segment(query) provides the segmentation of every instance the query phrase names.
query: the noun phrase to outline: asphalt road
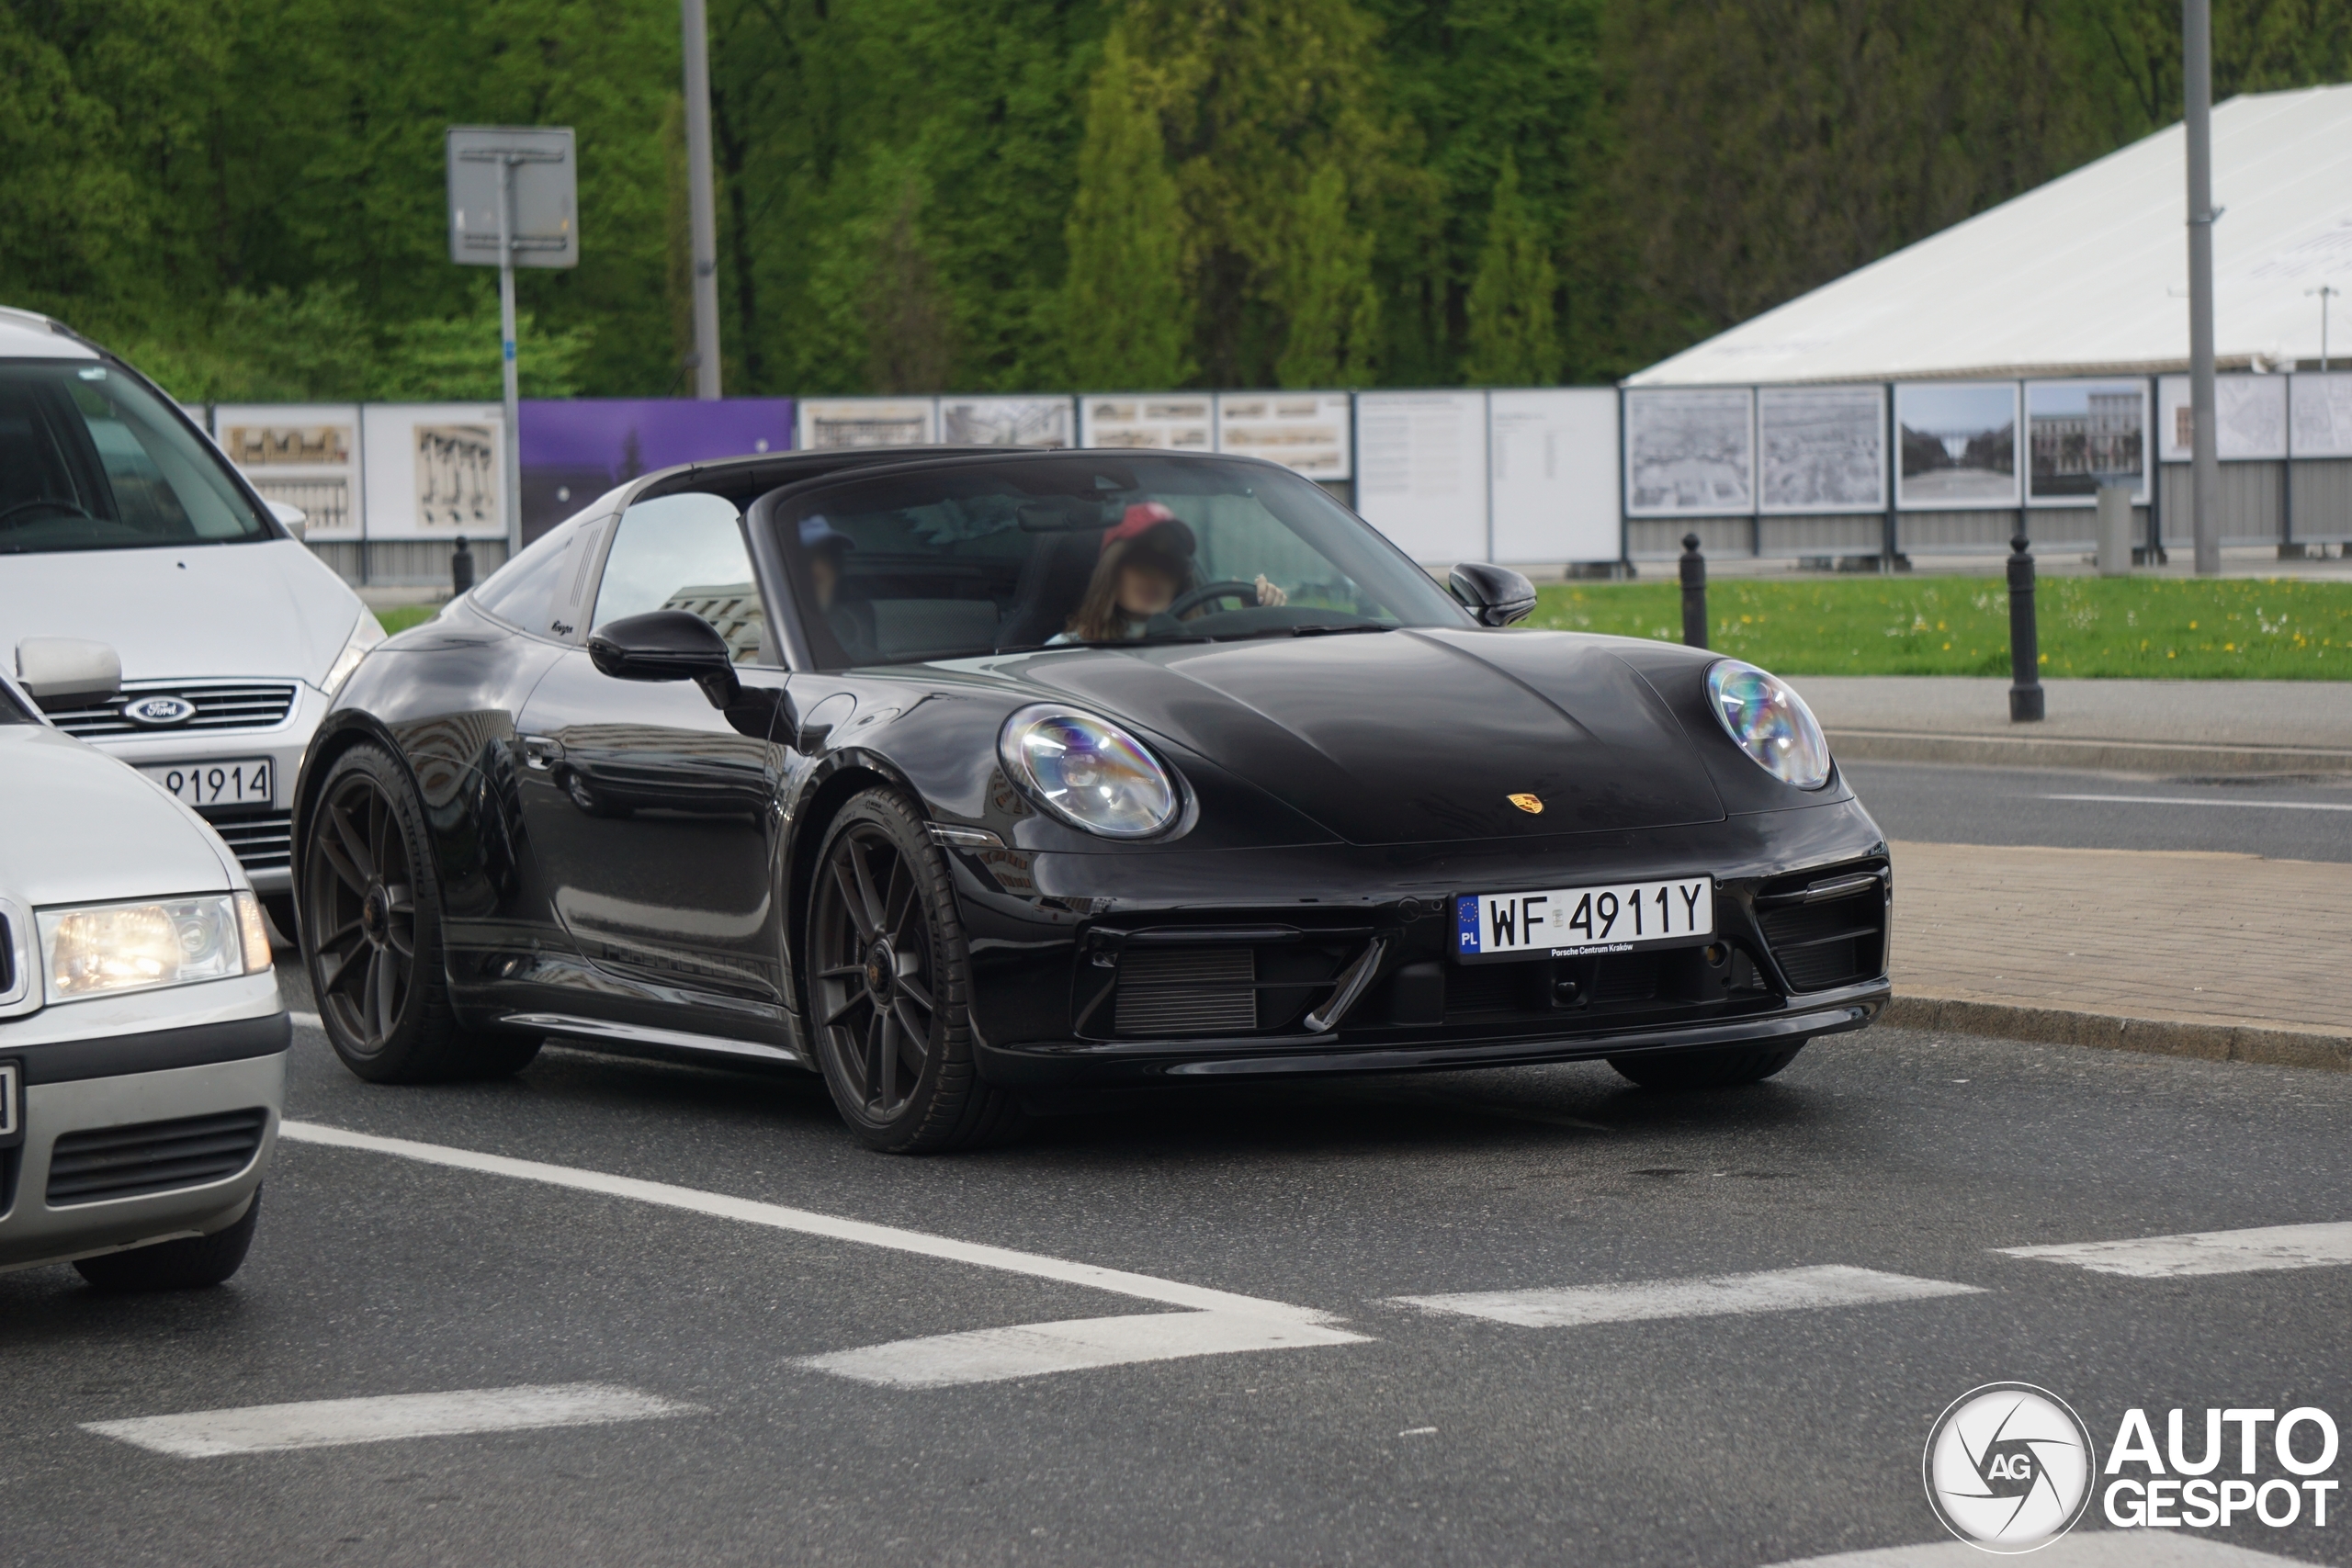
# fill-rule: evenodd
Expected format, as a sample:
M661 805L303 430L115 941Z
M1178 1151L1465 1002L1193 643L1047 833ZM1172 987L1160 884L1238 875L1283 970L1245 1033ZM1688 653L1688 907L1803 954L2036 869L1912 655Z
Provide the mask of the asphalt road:
M1635 1091L1599 1065L1250 1089L1102 1107L988 1155L909 1161L866 1154L843 1133L816 1083L548 1052L516 1081L419 1090L364 1086L306 1028L291 1057L290 1116L306 1122L657 1181L1301 1308L1352 1341L1113 1365L944 1387L878 1387L799 1359L980 1328L1181 1311L1081 1282L873 1243L899 1234L795 1229L317 1142L281 1145L252 1259L230 1286L181 1297L101 1298L62 1268L0 1276L0 1562L14 1563L1493 1563L1755 1564L1944 1539L1921 1494L1920 1448L1938 1412L1976 1384L2022 1379L2061 1393L2108 1445L2127 1408L2230 1406L2320 1406L2352 1420L2352 1267L2133 1279L1992 1249L2352 1219L2352 1078L1884 1030L1815 1045L1770 1085L1693 1098ZM568 1383L610 1384L685 1407L658 1418L191 1459L148 1451L82 1424L277 1403ZM1903 1277L1919 1299L1540 1327L1402 1305L1396 1297L1677 1280L1832 1265ZM2351 1561L2341 1508L2328 1525L2202 1532L2292 1560Z
M2272 858L2352 862L2352 776L2162 778L2099 773L2021 770L1864 761L1843 765L1855 791L1890 838L1923 841L2142 850L2190 850L2248 853Z

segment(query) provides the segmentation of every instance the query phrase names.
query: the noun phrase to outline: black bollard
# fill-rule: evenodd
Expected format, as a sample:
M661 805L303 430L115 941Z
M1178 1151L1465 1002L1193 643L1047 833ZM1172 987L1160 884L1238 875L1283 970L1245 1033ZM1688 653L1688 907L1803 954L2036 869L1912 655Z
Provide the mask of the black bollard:
M463 594L473 586L475 580L475 564L469 542L462 535L458 537L451 560L453 595Z
M1684 552L1679 558L1682 618L1682 639L1687 647L1707 649L1706 565L1699 547L1701 538L1693 532L1683 536Z
M2038 677L2038 635L2035 607L2035 564L2028 550L2029 541L2022 530L2011 539L2012 555L2007 560L2013 679L2008 699L2012 722L2037 722L2044 719L2044 693Z

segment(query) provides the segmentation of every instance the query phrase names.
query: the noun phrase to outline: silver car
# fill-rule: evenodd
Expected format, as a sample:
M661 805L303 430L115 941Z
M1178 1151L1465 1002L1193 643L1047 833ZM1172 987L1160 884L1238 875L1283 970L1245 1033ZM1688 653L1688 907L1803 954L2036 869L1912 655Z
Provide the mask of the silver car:
M111 698L51 708L52 722L130 763L209 819L237 855L287 937L293 936L288 849L290 793L307 744L336 686L383 633L356 595L297 537L301 514L268 505L178 407L124 363L46 318L0 308L0 669L23 669L12 656L26 637L99 638L119 651L125 680Z
M45 722L27 688L0 675L0 1270L70 1261L94 1284L120 1290L217 1284L238 1269L254 1230L261 1185L279 1122L289 1024L272 968L267 935L248 875L206 821L155 784ZM102 644L36 637L19 648L39 696L103 702L116 681L114 654Z

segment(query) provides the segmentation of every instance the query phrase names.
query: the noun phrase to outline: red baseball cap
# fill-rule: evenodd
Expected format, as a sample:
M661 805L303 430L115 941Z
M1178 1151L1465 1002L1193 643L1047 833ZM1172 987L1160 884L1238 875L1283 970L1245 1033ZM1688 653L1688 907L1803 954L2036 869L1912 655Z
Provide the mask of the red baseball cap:
M1104 532L1100 547L1105 552L1114 541L1138 539L1164 527L1172 531L1168 538L1154 542L1159 547L1188 558L1196 553L1196 539L1191 529L1166 505L1155 502L1135 502L1126 507L1121 522Z

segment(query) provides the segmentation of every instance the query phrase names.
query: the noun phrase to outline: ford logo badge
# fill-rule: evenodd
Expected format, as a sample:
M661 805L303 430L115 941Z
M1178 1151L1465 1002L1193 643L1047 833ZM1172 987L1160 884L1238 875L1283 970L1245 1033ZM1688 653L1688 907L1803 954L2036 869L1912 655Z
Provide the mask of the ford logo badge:
M165 726L184 722L197 712L196 705L178 696L159 695L133 699L123 707L124 716L135 723L147 726Z

